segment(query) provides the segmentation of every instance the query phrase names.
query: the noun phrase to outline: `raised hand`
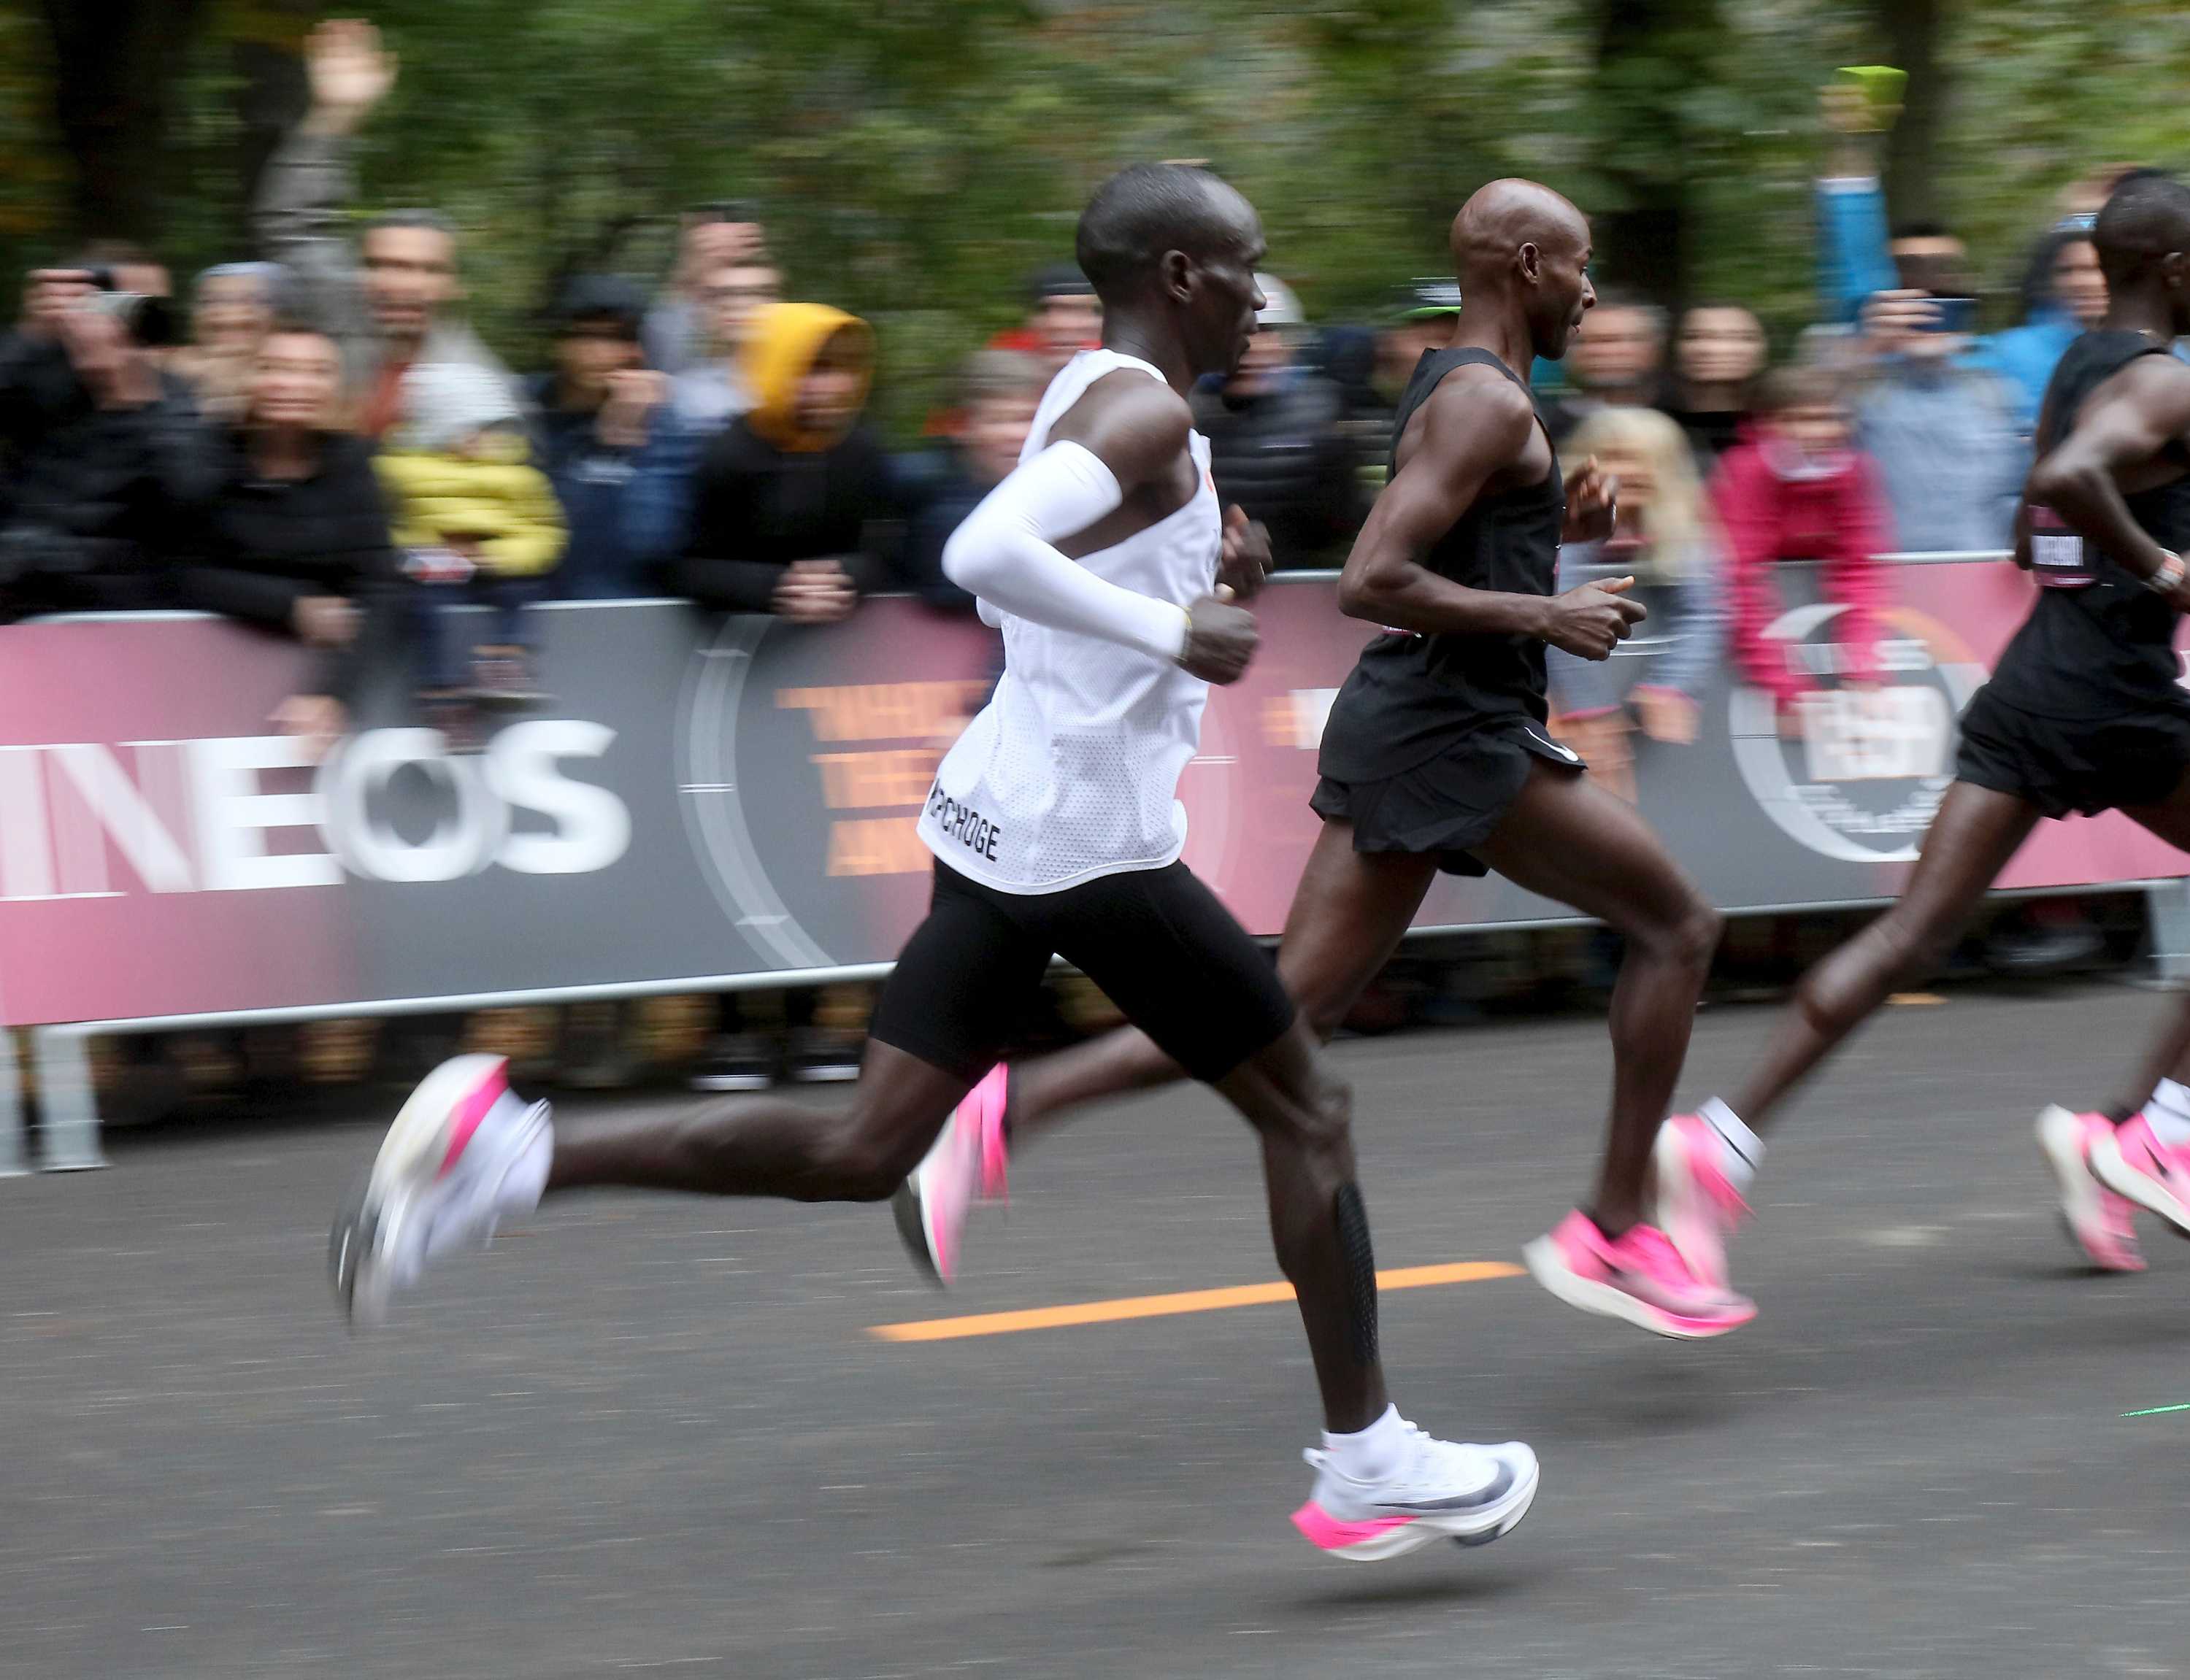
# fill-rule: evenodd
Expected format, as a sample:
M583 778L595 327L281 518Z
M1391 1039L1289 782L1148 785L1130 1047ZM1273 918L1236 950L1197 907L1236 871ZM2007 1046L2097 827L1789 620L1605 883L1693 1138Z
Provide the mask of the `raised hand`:
M399 65L394 53L383 49L379 32L372 23L360 20L330 19L319 25L307 38L304 57L314 102L309 122L321 133L351 133L394 88Z
M1617 478L1604 472L1594 455L1565 474L1567 511L1561 539L1564 542L1582 542L1607 540L1614 535L1617 523Z

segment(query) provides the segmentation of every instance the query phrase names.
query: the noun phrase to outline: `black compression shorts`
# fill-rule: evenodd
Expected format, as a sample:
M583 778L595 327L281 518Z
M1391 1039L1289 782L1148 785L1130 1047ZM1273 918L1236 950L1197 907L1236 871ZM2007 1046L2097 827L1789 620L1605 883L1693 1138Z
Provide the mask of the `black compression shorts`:
M1058 891L1020 896L984 886L938 861L930 914L909 940L879 999L871 1029L873 1038L972 1082L981 1077L1018 1034L1053 953L1076 966L1137 1026L1194 1078L1213 1084L1289 1030L1296 1012L1272 959L1183 863L1110 874Z
M1403 773L1372 781L1345 782L1324 776L1311 798L1311 806L1323 819L1351 823L1357 853L1437 853L1442 872L1478 878L1489 872L1472 851L1495 832L1528 779L1533 762L1540 760L1579 772L1586 767L1578 755L1553 742L1533 722L1519 721L1471 733L1428 761Z
M2171 794L2190 768L2190 705L2160 704L2115 716L2070 720L2047 717L2024 710L1998 693L1996 683L1980 690L1961 716L1956 779L2026 800L2050 818L2159 803Z

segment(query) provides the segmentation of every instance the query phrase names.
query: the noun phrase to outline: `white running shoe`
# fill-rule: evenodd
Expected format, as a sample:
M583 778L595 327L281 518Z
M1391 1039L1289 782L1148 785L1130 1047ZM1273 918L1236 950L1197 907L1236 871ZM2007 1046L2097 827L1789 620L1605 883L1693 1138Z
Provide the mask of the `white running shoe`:
M1302 1457L1319 1473L1310 1498L1291 1518L1306 1539L1330 1555L1359 1561L1376 1561L1399 1556L1445 1537L1468 1547L1489 1544L1517 1527L1532 1504L1539 1483L1539 1464L1530 1447L1518 1441L1489 1446L1444 1442L1405 1423L1405 1451L1393 1474L1376 1482L1363 1482L1340 1474L1325 1451L1310 1449Z
M330 1239L329 1266L337 1299L354 1327L382 1323L394 1291L417 1284L428 1262L458 1250L485 1247L504 1209L504 1185L513 1168L539 1145L549 1128L549 1104L520 1105L508 1092L505 1057L469 1054L445 1061L417 1087L394 1121L366 1179L338 1215Z

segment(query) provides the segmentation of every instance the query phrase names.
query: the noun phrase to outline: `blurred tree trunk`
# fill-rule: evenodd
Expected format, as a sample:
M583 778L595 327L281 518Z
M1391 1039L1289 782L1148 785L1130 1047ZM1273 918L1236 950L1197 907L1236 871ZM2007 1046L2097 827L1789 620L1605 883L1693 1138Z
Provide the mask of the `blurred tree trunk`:
M1943 212L1935 156L1949 100L1948 71L1939 54L1943 0L1875 0L1877 22L1888 51L1885 61L1909 73L1902 115L1888 138L1884 161L1884 184L1892 219L1897 222L1938 219Z
M171 105L188 45L202 15L201 0L44 0L43 11L54 50L54 113L63 142L77 170L71 205L76 237L152 240L160 229Z
M1607 280L1670 307L1683 297L1689 230L1683 103L1693 89L1709 82L1718 20L1718 0L1600 0L1597 31L1597 54L1588 107L1597 127L1592 146L1594 167L1613 189L1604 206L1591 206L1599 270Z

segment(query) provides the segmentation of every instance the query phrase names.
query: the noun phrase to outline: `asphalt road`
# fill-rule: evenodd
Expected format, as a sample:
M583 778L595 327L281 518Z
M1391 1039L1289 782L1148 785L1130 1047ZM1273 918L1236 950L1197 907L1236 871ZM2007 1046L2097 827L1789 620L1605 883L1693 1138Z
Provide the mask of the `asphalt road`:
M1286 1304L908 1345L871 1337L876 1324L1273 1280L1251 1147L1213 1098L1189 1090L1113 1108L1024 1158L1010 1213L975 1230L967 1283L941 1298L911 1275L885 1213L607 1196L558 1207L404 1303L383 1333L353 1341L335 1321L321 1273L327 1218L377 1129L366 1123L122 1137L108 1172L0 1184L1 1673L40 1677L750 1677L1079 1676L2073 1677L2190 1673L2190 1413L2122 1414L2190 1400L2190 1250L2143 1223L2153 1269L2139 1278L2088 1276L2057 1232L2029 1121L2043 1100L2102 1098L2167 999L2092 986L1890 1009L1775 1135L1737 1276L1763 1307L1755 1325L1715 1344L1680 1346L1569 1312L1518 1277L1388 1294L1383 1336L1402 1407L1438 1433L1533 1441L1546 1479L1529 1522L1486 1551L1435 1547L1383 1565L1328 1562L1291 1530L1316 1423L1303 1345ZM1600 1022L1570 1018L1341 1045L1359 1099L1366 1191L1383 1266L1506 1259L1569 1205L1586 1179L1608 1061ZM1768 1021L1749 1008L1700 1021L1689 1095L1732 1078Z

